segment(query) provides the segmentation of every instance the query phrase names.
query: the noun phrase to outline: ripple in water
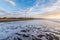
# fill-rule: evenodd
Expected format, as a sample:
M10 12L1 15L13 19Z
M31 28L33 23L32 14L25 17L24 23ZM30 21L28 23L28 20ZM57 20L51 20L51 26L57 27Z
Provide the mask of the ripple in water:
M0 23L0 40L60 40L59 37L60 39L60 35L59 31L57 31L54 29L46 26L38 23L37 21L35 24L35 20L32 24L32 21L25 21L19 22L21 21L17 22L19 21L15 22L12 22Z

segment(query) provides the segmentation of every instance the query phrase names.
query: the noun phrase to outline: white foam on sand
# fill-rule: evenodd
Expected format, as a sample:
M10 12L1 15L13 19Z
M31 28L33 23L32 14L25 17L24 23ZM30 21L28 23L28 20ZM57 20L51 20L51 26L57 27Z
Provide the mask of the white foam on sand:
M8 22L1 22L0 25L0 40L41 40L39 39L43 40L59 40L60 36L60 23L52 22L54 21L42 20L30 20L28 21L22 21ZM57 39L55 39L55 38L56 38Z

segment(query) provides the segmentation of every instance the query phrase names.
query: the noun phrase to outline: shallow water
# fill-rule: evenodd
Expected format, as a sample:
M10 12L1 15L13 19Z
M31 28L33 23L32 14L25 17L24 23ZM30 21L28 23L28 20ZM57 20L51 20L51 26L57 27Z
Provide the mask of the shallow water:
M54 22L55 21L43 20L29 20L27 21L21 21L7 22L1 22L0 25L0 40L60 40L60 23Z

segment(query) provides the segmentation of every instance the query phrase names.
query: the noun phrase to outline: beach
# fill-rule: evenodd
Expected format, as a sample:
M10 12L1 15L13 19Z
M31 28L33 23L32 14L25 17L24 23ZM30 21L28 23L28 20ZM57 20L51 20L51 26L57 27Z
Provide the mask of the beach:
M1 22L0 25L0 40L16 40L14 39L19 40L60 40L60 23L51 21L49 20L25 20L23 21L17 21L5 22Z

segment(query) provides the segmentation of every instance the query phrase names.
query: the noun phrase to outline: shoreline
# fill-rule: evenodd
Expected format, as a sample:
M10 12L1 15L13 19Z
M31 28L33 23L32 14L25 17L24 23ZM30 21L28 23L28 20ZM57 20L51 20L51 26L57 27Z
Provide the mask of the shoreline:
M20 21L31 20L47 20L44 18L0 18L0 22L7 22L16 21Z
M16 21L20 21L29 20L33 20L35 18L0 18L0 22L7 22Z

